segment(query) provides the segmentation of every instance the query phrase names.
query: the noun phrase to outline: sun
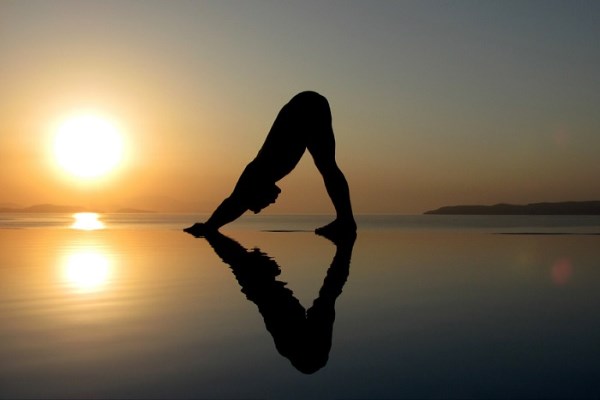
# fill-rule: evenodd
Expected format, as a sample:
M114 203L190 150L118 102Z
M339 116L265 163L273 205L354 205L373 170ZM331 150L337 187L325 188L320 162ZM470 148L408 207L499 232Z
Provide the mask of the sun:
M122 134L117 127L110 119L94 114L79 114L68 118L59 125L56 132L53 149L55 158L59 166L68 173L78 178L84 179L97 178L105 175L113 170L121 163L123 156L123 139Z

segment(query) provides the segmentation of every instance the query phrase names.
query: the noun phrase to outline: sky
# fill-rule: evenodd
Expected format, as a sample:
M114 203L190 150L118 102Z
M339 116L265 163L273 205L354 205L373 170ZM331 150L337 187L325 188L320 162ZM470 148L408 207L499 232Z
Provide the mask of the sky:
M355 213L417 214L443 205L513 203L600 199L600 111L600 3L596 1L423 1L108 1L0 1L0 205L69 204L110 208L133 207L162 211L209 212L228 195L245 165L256 155L278 111L296 92L315 90L330 100L337 146L337 160L349 183ZM124 141L123 162L111 173L95 179L74 179L58 167L53 152L53 139L61 121L82 111L108 117L117 125ZM333 213L333 208L310 156L306 153L298 167L278 184L284 191L266 213Z

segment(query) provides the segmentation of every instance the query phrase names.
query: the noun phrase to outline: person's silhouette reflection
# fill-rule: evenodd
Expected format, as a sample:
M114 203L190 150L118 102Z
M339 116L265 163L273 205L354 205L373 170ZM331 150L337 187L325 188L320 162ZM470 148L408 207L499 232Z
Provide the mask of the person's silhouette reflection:
M205 237L220 258L230 267L248 300L255 303L264 319L266 327L272 336L278 352L289 360L295 368L304 373L311 374L322 368L327 363L332 343L332 334L335 315L335 301L341 293L348 276L352 251L356 235L347 235L335 241L336 251L317 298L307 311L294 296L292 291L285 287L286 283L277 280L276 276L280 274L280 269L277 263L270 257L256 248L249 251L234 240L218 232L213 232Z

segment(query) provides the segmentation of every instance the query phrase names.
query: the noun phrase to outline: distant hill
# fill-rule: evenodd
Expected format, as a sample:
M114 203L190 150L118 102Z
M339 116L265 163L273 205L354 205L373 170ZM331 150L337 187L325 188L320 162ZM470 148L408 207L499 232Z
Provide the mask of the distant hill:
M569 202L556 202L534 203L523 205L503 204L489 205L467 205L447 206L426 212L423 214L446 215L600 215L600 201L571 201Z
M63 205L43 204L39 204L28 207L22 208L0 208L0 212L5 213L68 213L81 212L90 211L85 208L80 206Z
M45 204L39 204L24 208L2 207L0 209L0 213L66 213L89 212L103 212L99 210L94 210L80 206ZM153 211L144 210L132 208L122 208L114 212L118 213L152 213Z
M113 212L118 213L154 213L154 211L144 210L132 208L122 208L115 211Z
M71 213L88 211L93 212L134 213L188 213L207 212L211 210L214 205L209 201L181 201L177 199L165 196L140 196L131 198L121 199L119 201L103 203L94 207L84 207L77 205L59 205L47 203L26 207L22 204L18 204L7 202L0 203L0 213L58 213L71 212Z
M197 212L203 210L211 210L214 205L211 201L182 201L178 199L167 196L138 196L122 200L123 207L141 207L159 212L164 212L168 213L175 212Z

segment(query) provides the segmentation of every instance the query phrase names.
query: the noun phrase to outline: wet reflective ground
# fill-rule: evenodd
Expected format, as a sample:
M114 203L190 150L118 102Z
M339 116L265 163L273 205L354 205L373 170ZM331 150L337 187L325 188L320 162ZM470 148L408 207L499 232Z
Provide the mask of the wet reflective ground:
M500 235L478 229L400 229L370 225L360 230L356 241L335 243L298 228L296 232L268 232L258 226L234 225L217 238L197 239L165 224L137 229L132 224L114 230L108 222L95 228L41 226L36 228L0 229L0 398L260 398L335 398L598 397L600 393L600 251L600 235Z

